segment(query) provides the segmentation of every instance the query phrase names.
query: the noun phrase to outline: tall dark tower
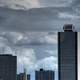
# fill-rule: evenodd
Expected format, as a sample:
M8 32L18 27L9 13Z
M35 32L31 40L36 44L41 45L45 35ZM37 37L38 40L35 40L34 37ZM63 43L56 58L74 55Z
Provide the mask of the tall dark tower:
M75 32L74 33L72 24L67 24L69 25L65 25L63 29L64 29L64 32L58 32L58 65L59 67L58 66L59 72L59 80L77 80L77 32Z
M17 61L17 57L15 56L10 55L6 54L1 54L0 57L0 80L16 80L16 75Z

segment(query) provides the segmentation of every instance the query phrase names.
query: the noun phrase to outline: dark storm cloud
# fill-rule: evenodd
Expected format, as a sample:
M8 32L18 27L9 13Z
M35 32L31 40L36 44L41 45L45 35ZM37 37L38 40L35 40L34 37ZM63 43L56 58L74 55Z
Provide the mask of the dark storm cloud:
M0 23L4 21L6 18L5 18L1 16L0 17Z
M80 14L73 10L73 8L69 8L65 7L67 8L59 7L61 8L46 8L32 9L27 11L17 10L19 11L15 10L7 9L8 8L4 9L6 8L0 8L0 15L2 18L1 17L0 28L1 32L2 30L11 31L18 31L22 32L29 31L37 31L35 30L40 31L50 31L57 30L55 31L60 30L61 30L61 29L65 23L72 23L77 27L75 28L80 28L78 27L79 23L80 17L79 18ZM67 16L68 17L64 17L65 13Z
M80 8L79 4L80 6L80 0L74 0L73 4L72 2L72 7L78 7L79 6Z

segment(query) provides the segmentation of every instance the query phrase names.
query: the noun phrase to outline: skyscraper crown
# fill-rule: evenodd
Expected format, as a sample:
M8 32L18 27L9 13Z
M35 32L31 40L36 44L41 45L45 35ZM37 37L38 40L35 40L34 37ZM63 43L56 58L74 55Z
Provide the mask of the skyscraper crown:
M74 30L74 26L71 24L66 24L63 26L63 30L66 31L73 31Z

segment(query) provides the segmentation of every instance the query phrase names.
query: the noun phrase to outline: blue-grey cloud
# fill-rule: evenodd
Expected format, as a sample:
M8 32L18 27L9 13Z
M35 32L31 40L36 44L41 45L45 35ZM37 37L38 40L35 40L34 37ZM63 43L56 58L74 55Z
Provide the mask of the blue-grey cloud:
M69 6L67 7L71 6L71 4L76 0L39 0L41 4L42 5L48 7L52 6L55 7L64 7Z
M72 8L67 8L67 7L65 8L62 7L58 8L43 8L33 9L26 11L18 10L20 11L8 9L2 8L0 8L0 16L2 16L0 24L0 30L2 31L6 31L4 30L9 31L16 31L20 32L31 31L53 31L53 30L57 31L62 30L63 25L66 23L71 23L75 25L77 30L78 29L80 24L79 22L79 18L80 14L79 11L77 11ZM64 14L65 16L67 13L67 17L64 18Z
M22 45L27 45L25 46L30 45L50 45L48 44L52 45L50 44L56 44L58 42L56 41L57 39L56 33L52 34L49 34L49 32L27 32L23 35L22 39L18 40L18 41L15 45L19 46ZM26 35L26 36L25 37L25 35Z
M28 46L26 45L43 45L46 44L44 45L49 44L56 44L57 43L56 38L57 40L57 35L56 37L57 33L53 32L55 33L51 32L40 32L34 31L36 32L1 32L0 36L5 38L9 41L8 42L14 45L22 45L20 46L24 45Z
M26 10L31 8L35 8L46 7L67 7L65 6L69 7L74 5L75 6L77 5L75 4L80 4L79 0L6 0L8 1L4 0L0 0L0 6L14 9L21 9Z
M58 62L57 59L58 61L57 57L49 56L51 57L46 57L43 59L38 61L36 65L36 67L39 71L40 68L42 68L46 70L52 70L56 71L58 68L58 64L57 66Z
M73 4L72 2L72 7L80 7L80 0L74 0Z

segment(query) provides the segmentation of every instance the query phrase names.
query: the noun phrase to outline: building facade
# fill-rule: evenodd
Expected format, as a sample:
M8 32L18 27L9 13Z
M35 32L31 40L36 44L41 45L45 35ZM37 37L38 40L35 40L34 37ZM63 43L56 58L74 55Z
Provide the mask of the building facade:
M77 32L73 32L72 27L72 25L66 25L68 26L64 27L64 32L58 32L58 61L59 65L58 63L59 68L58 66L59 72L59 80L77 80Z
M17 80L28 80L27 77L26 72L26 68L24 68L24 72L22 73L17 74ZM30 76L29 75L29 77L30 77Z
M54 80L54 71L46 70L40 69L40 71L36 71L35 74L35 80Z
M30 80L30 74L27 74L27 80Z
M2 53L0 56L0 80L16 80L16 76L17 62L17 57L15 56L10 55L6 54L3 55Z
M24 73L21 73L17 75L17 80L26 80L25 75Z

